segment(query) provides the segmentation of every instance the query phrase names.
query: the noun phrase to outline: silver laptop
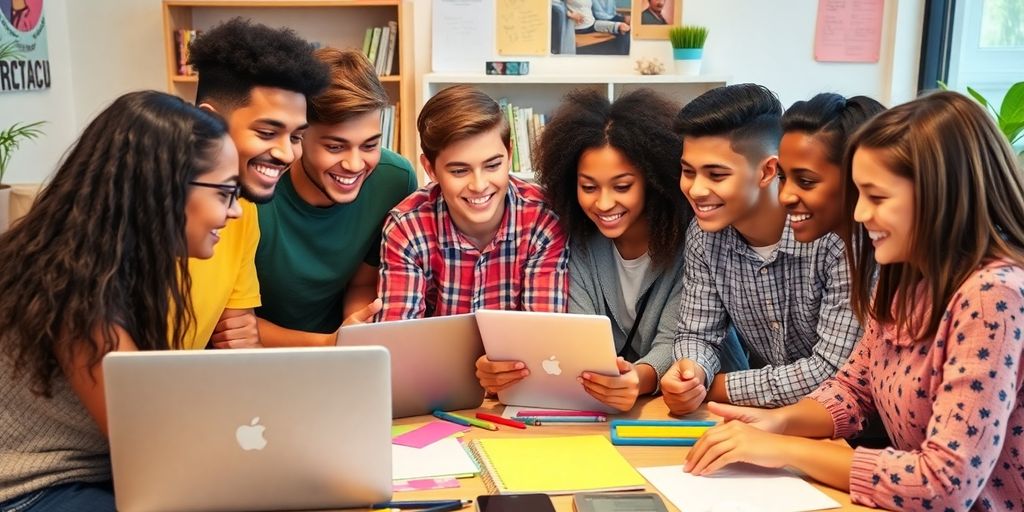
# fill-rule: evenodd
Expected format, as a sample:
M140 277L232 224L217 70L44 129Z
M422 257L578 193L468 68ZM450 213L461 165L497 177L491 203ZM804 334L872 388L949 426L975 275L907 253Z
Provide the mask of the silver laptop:
M617 376L616 354L609 319L603 315L590 315L488 310L478 310L475 314L483 343L489 359L493 361L524 361L531 374L518 383L497 393L500 402L509 405L549 408L618 412L588 394L576 378L584 371Z
M475 375L475 361L484 354L474 314L459 315L346 326L340 329L337 342L339 346L378 345L386 347L391 353L392 401L392 415L396 418L428 414L435 409L450 411L475 408L482 404L484 392Z
M322 348L110 353L103 361L111 454L117 508L122 512L309 509L361 506L388 501L392 495L391 450L390 364L388 352L382 347L339 348Z

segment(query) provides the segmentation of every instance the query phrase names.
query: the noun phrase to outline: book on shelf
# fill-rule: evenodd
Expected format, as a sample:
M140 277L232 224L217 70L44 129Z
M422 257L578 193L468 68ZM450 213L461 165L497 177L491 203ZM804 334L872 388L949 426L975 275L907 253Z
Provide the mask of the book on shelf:
M182 76L194 76L196 73L192 66L188 64L190 46L192 42L200 33L199 31L186 29L176 29L174 33L176 61L177 65L176 70L177 75Z
M398 118L399 109L398 104L394 104L387 107L382 110L381 121L381 147L393 151L397 151L399 125Z
M390 29L389 33L387 57L382 75L388 76L393 74L392 70L393 70L394 57L396 50L398 25L396 21L390 21L388 24Z
M379 76L383 76L384 67L387 57L386 58L387 48L387 42L389 38L390 31L390 27L386 26L381 27L381 34L377 54L374 60L375 64L376 74Z
M536 151L546 120L546 116L535 112L533 108L514 105L506 98L500 98L498 102L506 117L510 128L510 172L529 174L534 172L536 161Z
M398 28L397 22L391 21L387 26L379 27L369 27L364 35L362 51L374 67L378 76L388 76L392 74L397 44Z

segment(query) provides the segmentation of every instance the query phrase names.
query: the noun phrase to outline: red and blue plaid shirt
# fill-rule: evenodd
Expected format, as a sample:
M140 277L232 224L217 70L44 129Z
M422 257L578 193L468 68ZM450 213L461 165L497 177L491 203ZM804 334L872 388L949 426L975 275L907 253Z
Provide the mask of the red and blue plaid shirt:
M462 314L482 309L565 312L567 307L567 237L559 225L557 216L546 203L540 187L512 177L509 184L502 223L493 240L481 251L459 232L436 183L421 188L391 210L384 225L378 295L383 301L383 307L374 320L383 321Z

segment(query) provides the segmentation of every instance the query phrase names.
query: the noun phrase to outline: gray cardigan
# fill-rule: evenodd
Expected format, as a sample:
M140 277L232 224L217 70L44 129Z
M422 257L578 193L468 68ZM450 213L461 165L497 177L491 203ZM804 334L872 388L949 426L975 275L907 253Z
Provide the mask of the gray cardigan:
M623 349L629 332L622 327L623 321L626 317L626 305L622 297L613 242L599 233L593 233L581 244L577 242L570 251L569 268L569 313L604 314L611 320L613 337L617 353ZM659 379L674 364L673 345L678 322L682 280L684 251L680 250L675 260L668 267L656 267L652 265L642 281L636 309L639 313L641 299L646 293L650 294L645 310L636 328L631 348L642 357L633 362L648 364L656 370Z
M629 333L621 326L627 314L619 280L614 246L612 241L598 232L590 234L585 241L575 241L570 251L569 266L569 313L602 314L610 318L616 352L622 351ZM640 302L646 292L650 295L632 342L632 350L641 356L633 363L644 363L653 367L660 379L674 362L673 346L679 322L684 258L685 251L680 248L670 265L662 267L651 266L642 282L635 310L639 313ZM749 367L738 341L731 328L729 334L721 345L723 372Z

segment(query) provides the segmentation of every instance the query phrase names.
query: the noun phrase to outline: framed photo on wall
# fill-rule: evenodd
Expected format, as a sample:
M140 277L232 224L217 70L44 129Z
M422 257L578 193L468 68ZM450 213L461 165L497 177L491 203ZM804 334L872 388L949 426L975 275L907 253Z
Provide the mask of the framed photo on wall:
M638 39L660 39L667 40L670 26L681 26L682 10L682 0L634 0L632 6L632 28L633 36Z

